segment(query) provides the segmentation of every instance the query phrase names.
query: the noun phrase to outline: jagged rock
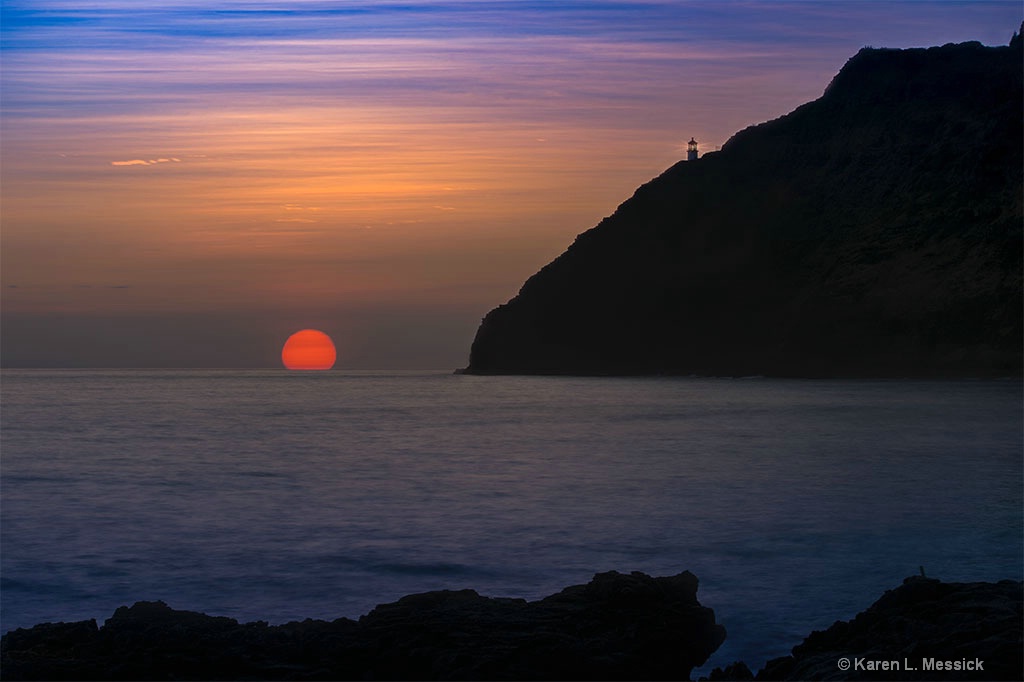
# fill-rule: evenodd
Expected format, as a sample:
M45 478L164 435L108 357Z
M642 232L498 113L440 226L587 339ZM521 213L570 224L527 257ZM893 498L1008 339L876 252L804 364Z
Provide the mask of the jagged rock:
M318 680L347 679L686 679L725 639L724 627L715 623L713 611L696 602L697 578L688 572L665 578L611 572L596 575L589 584L571 587L539 601L486 598L471 590L433 592L409 596L378 607L358 620L309 620L273 626L172 609L162 602L141 602L119 609L100 629L94 621L39 625L6 633L0 646L3 679L215 679ZM1024 599L1021 582L947 583L916 576L889 591L856 618L813 633L788 656L767 662L756 680L1018 680L1022 678L1022 622ZM744 662L712 670L709 681L756 679ZM982 660L984 671L926 670L925 658L952 663ZM898 661L901 670L858 670L857 661ZM850 670L839 669L841 658L851 661ZM916 670L903 669L907 660Z
M754 675L747 665L741 661L737 661L723 668L717 667L712 670L709 677L705 678L701 678L702 682L707 679L710 682L747 682L755 679Z
M725 638L724 627L715 623L713 611L696 601L697 578L688 571L672 577L655 578L636 572L628 575L610 572L596 575L589 584L571 587L539 601L486 598L471 590L433 592L405 597L394 603L379 606L356 622L344 618L331 622L307 620L274 627L262 622L240 624L232 619L172 609L162 602L140 602L120 609L99 629L94 621L40 625L7 633L1 642L3 679L592 679L687 679L693 667L703 664Z
M486 315L472 345L467 373L668 374L845 377L951 377L1018 376L1024 368L1024 278L1022 274L1024 135L1019 106L1024 95L1021 39L1015 38L1008 47L986 47L977 42L923 49L863 49L846 64L821 97L783 117L737 133L719 152L679 163L649 183L525 283L517 296Z
M1024 593L1021 582L1003 581L996 583L946 583L923 577L913 577L905 580L902 586L887 592L871 606L849 622L839 621L826 630L814 632L792 650L792 655L769 661L756 676L758 680L1024 680L1024 644L1022 640L1022 619L1024 615ZM983 670L952 670L929 668L928 659L952 664L982 661ZM847 670L840 669L840 658L850 662ZM743 679L719 675L712 680Z

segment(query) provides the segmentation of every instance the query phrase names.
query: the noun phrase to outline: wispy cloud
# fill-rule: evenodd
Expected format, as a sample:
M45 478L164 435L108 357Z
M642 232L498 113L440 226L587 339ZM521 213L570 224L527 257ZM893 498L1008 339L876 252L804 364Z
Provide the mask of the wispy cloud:
M4 0L2 30L4 275L28 287L48 276L85 281L138 281L136 273L162 273L163 282L112 295L100 285L91 292L168 306L210 304L211 290L241 300L253 289L275 296L265 269L300 278L311 257L337 263L354 255L372 262L358 280L332 288L337 269L322 264L323 297L338 289L369 298L375 286L399 299L426 287L411 274L422 270L434 288L473 280L491 305L494 290L510 291L646 181L680 158L685 142L693 135L707 151L748 125L779 116L819 95L845 60L865 44L898 47L975 39L1004 44L1021 22L1020 3L864 0L822 2L566 0L370 2L228 0L213 5L205 0ZM216 255L216 266L196 265Z
M109 165L118 166L148 166L166 163L177 163L181 161L179 158L175 158L162 158L145 160L141 159L136 159L120 161L111 161Z

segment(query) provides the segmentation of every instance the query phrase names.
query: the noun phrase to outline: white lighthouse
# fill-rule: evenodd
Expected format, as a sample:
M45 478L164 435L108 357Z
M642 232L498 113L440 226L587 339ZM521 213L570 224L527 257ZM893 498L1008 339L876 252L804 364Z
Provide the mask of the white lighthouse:
M697 160L698 156L698 143L692 136L687 145L687 161L693 161Z

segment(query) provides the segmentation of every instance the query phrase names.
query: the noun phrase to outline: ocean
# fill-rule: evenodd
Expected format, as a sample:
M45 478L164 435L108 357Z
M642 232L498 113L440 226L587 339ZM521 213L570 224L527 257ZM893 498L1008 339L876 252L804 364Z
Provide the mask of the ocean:
M117 606L159 598L171 606L249 621L354 618L408 593L472 587L483 595L540 598L609 570L669 576L689 569L701 579L698 597L729 631L725 644L696 675L741 658L756 671L768 659L786 654L810 632L851 617L923 567L928 576L950 581L1022 580L1023 407L1021 381L818 381L761 379L484 377L438 372L71 370L4 370L0 379L0 630L46 622L108 618Z

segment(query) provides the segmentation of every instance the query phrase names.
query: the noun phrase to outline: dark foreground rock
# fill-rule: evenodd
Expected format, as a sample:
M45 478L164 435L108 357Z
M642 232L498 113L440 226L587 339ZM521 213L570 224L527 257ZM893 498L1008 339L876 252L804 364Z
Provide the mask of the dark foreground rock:
M703 664L725 639L725 628L715 623L713 610L700 605L696 597L698 580L691 572L656 579L637 572L628 575L610 572L596 575L589 584L571 587L539 601L482 597L472 590L433 592L409 596L378 607L357 621L341 619L330 622L309 620L272 627L262 622L240 624L233 619L175 610L160 602L140 602L117 610L101 629L94 620L72 623L45 624L10 632L2 638L2 679L294 679L688 679L692 668Z
M769 661L755 677L759 680L1024 680L1022 630L1024 614L1024 595L1021 582L1003 581L996 583L944 583L934 579L914 577L905 580L902 586L886 592L881 598L851 621L839 621L824 631L815 631L793 650L791 655ZM710 680L755 680L746 666L740 663L711 672Z
M382 605L356 621L342 618L332 622L309 620L272 627L263 622L240 624L232 619L172 609L162 602L141 602L117 610L101 629L94 621L48 624L13 631L2 637L0 675L4 680L169 679L267 680L512 679L688 679L693 668L702 665L724 640L726 631L696 599L697 578L688 572L665 578L610 572L536 602L482 597L472 590L429 592ZM947 583L915 576L889 592L853 619L813 633L788 656L769 661L755 676L743 661L713 670L711 680L1022 680L1024 597L1021 582Z

